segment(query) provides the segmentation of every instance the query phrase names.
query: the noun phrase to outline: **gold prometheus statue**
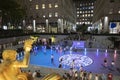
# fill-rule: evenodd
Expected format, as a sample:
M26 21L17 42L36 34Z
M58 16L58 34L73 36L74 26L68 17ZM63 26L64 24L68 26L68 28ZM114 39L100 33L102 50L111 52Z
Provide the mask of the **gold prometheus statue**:
M21 72L20 68L24 68L28 67L29 63L30 51L32 49L32 45L37 39L37 37L31 37L30 39L26 40L25 39L24 46L24 55L25 53L23 60L21 61L16 60L16 58L17 52L14 50L4 50L2 54L3 58L3 62L0 64L0 80L29 80L27 78L27 74Z

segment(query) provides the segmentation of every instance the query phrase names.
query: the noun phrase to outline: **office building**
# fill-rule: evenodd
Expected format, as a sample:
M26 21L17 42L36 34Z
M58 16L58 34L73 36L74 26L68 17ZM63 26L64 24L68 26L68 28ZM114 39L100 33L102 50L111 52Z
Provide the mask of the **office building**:
M93 26L94 28L98 29L98 33L116 33L114 34L120 33L120 0L96 0L95 5L94 11Z
M96 0L77 0L75 1L76 5L76 14L77 20L76 21L76 25L79 26L83 24L85 24L89 26L93 25L92 24L93 13L94 5L94 1Z
M25 7L27 15L25 19L24 21L23 19L23 23L25 27L26 26L25 28L28 30L33 30L35 32L43 32L52 33L50 32L55 33L60 33L67 32L73 30L75 30L75 22L76 18L74 9L75 7L72 0L29 0L25 0L23 6Z

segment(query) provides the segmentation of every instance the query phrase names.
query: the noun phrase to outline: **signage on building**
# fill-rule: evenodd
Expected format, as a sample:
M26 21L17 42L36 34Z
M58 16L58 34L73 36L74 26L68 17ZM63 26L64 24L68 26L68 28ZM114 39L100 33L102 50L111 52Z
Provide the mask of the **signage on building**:
M115 22L111 22L110 27L111 28L115 28L117 26Z

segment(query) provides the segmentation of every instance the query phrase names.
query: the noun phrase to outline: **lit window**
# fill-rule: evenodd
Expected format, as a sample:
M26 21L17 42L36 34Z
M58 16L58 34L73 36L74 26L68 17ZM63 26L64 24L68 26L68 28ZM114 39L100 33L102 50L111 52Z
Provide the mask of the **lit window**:
M43 15L43 18L45 18L45 15Z
M87 15L90 16L90 14Z
M52 8L52 6L53 5L49 4L49 8Z
M87 14L84 15L87 17Z
M109 14L112 14L113 13L113 9L110 9Z
M84 15L81 16L84 17Z
M120 15L120 9L119 7L118 12Z
M93 13L93 10L91 10L91 13Z
M82 4L79 5L82 6Z
M93 14L90 15L93 16Z
M39 8L39 5L36 5L36 10L40 9Z
M52 17L52 13L49 13L49 17Z
M28 0L31 2L33 0Z
M91 9L91 7L88 7L88 9Z
M118 12L120 15L120 10Z
M79 11L76 12L79 13Z
M82 11L79 12L82 13Z
M76 24L79 24L79 22L76 22Z
M55 13L55 17L58 17L58 13L56 11Z
M89 24L89 22L86 23Z
M76 9L79 10L79 8Z
M92 4L93 6L93 3Z
M95 6L91 6L92 10L94 7Z
M42 4L42 9L45 9L45 4Z
M79 17L79 15L76 16Z
M55 8L59 7L58 6L57 2L56 4L55 2Z

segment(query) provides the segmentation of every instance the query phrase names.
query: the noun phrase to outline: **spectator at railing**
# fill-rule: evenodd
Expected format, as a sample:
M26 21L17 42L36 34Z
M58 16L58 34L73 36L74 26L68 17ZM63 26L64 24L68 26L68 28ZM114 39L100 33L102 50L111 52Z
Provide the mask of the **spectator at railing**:
M74 77L75 75L75 80L78 80L78 72L76 70Z
M88 80L92 80L93 75L92 72L89 72L88 75Z
M83 73L83 80L87 80L87 72L85 70Z
M33 80L32 73L29 69L27 75L28 73L28 80Z
M109 73L107 76L107 80L113 80L113 76L112 73Z
M64 79L67 80L67 73L64 73L63 76Z
M36 70L32 73L32 77L35 78L37 75L37 71Z
M80 71L80 80L83 80L83 75L84 71L82 71L84 70Z
M99 80L99 78L98 74L96 74L94 80Z
M41 77L41 74L39 69L36 73L36 77Z
M107 80L107 78L105 74L103 73L101 76L102 80Z

